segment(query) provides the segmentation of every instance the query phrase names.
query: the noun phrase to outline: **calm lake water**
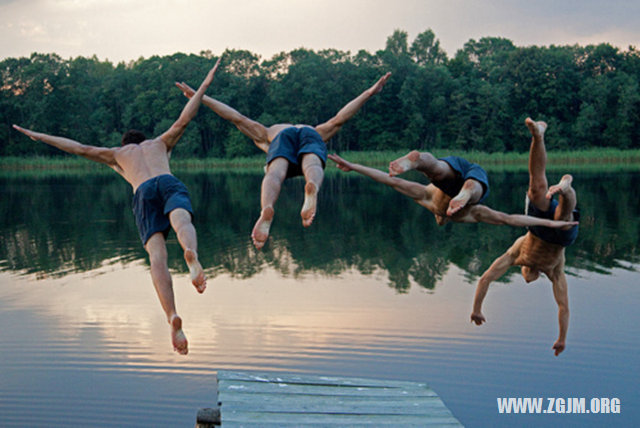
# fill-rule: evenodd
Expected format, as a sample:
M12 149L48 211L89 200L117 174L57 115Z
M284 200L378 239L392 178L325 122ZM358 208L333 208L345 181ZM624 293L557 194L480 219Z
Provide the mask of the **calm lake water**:
M322 189L318 215L310 229L302 228L299 215L303 194L301 180L288 180L280 197L270 240L261 252L255 252L248 237L259 212L260 174L176 173L189 187L195 208L201 258L209 277L207 292L199 296L190 284L175 235L170 234L169 251L177 303L190 344L190 355L183 357L172 352L168 328L151 283L147 258L138 238L130 208L130 187L114 173L61 176L5 175L0 184L0 427L112 426L192 427L198 409L214 405L214 375L218 369L261 370L408 380L427 382L466 427L561 426L640 426L639 360L640 278L638 271L640 232L640 172L574 173L582 217L579 241L567 250L571 320L566 351L556 358L550 349L557 336L557 309L546 277L527 286L515 268L489 291L484 308L488 323L480 327L470 324L469 316L477 278L525 230L501 226L456 224L438 227L430 213L392 190L354 174L330 173ZM620 398L620 413L604 415L499 415L498 397L586 398ZM491 173L492 189L487 204L504 211L522 213L527 173ZM407 177L424 181L418 174Z

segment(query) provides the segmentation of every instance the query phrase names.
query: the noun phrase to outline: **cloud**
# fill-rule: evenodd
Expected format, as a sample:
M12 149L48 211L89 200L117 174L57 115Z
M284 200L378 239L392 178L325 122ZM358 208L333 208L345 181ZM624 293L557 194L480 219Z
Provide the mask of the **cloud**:
M246 49L268 58L276 53L302 47L316 50L334 48L354 53L361 49L373 52L384 48L386 40L396 29L408 31L410 41L426 29L432 29L450 57L469 40L489 36L505 37L520 45L538 45L610 42L622 48L640 44L640 2L623 0L603 4L592 0L485 0L395 0L325 0L316 2L299 0L238 0L231 2L224 0L167 0L145 1L123 0L0 0L0 14L4 17L0 27L0 58L25 56L33 52L54 52L66 57L95 55L115 61L136 59L141 56L165 55L177 52L196 53L208 49L217 54L227 48Z

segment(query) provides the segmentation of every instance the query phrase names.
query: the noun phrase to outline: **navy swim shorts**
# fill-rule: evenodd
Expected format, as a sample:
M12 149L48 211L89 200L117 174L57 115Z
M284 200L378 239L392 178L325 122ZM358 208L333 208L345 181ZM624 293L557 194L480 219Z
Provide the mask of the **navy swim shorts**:
M452 180L447 180L432 182L432 183L450 197L455 197L460 191L464 183L468 179L473 179L479 182L483 188L483 193L478 203L480 203L489 195L489 183L488 176L485 170L477 164L468 161L460 157L454 156L450 156L439 159L450 165L452 169L456 172L456 178Z
M134 194L132 202L135 219L143 246L154 233L162 232L166 238L170 228L169 213L176 208L182 208L188 211L193 217L193 211L188 192L185 185L172 175L168 174L157 176L146 181L139 186Z
M301 160L303 154L312 153L318 156L322 162L323 169L325 167L327 156L327 148L325 143L316 130L309 126L297 127L292 126L285 129L278 133L274 140L270 143L266 161L268 165L274 159L280 157L287 159L290 163L287 174L287 178L302 175Z
M546 227L544 226L531 226L527 228L533 234L546 242L559 245L566 247L574 243L578 235L578 225L576 225L567 230ZM538 208L526 197L525 214L528 215L539 218L553 220L558 201L552 198L548 211L543 211ZM574 209L573 214L575 222L579 220L579 211Z

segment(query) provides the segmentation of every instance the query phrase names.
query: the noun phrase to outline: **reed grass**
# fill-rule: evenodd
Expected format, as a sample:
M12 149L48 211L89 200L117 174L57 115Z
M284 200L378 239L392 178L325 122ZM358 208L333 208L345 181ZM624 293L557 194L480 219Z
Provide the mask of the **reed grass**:
M580 171L615 170L635 171L640 169L640 149L624 150L608 148L597 148L593 149L570 151L553 151L548 153L548 170ZM109 168L97 166L94 162L74 156L48 157L36 156L38 157L0 157L0 174L4 176L22 172L30 172L35 175L96 173L109 172ZM260 172L265 166L265 157L261 154L249 157L227 158L206 158L172 159L172 170L184 172L201 172L230 171L238 173ZM444 149L436 149L431 152L437 157L452 155L460 156L479 164L488 170L526 171L528 166L528 153L491 153L476 151L465 152L461 151L448 151ZM338 154L349 161L385 169L390 161L406 154L405 151L380 151L342 152Z

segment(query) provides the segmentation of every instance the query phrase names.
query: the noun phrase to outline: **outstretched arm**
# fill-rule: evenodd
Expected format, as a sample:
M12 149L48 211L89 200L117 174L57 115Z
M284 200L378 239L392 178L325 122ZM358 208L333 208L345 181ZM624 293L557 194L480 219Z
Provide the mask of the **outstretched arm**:
M456 221L472 223L482 222L497 225L508 225L518 227L539 226L543 226L551 228L559 228L576 225L579 222L571 221L560 221L543 219L531 216L519 214L507 214L503 212L492 209L484 205L471 205L468 210L461 211L459 216L454 215L452 218Z
M496 259L489 268L484 272L477 285L473 305L472 313L470 318L476 325L480 325L486 321L485 317L482 313L482 304L491 283L501 277L514 264L521 247L524 237L519 237L509 250L501 256Z
M332 138L349 119L354 116L365 103L370 98L381 91L391 74L389 71L379 79L376 83L346 105L332 118L326 122L318 125L315 128L325 142Z
M218 67L220 63L220 57L212 68L208 73L198 89L189 100L183 109L179 117L169 130L162 134L160 137L167 147L168 152L174 147L184 132L187 126L196 114L201 103L204 93L211 83Z
M87 145L78 142L64 137L54 136L26 129L14 124L13 128L21 132L36 141L41 141L47 144L69 153L81 156L94 161L106 164L114 168L117 164L115 158L116 148L106 148Z
M269 144L267 129L265 126L243 115L231 107L217 100L205 95L202 100L202 104L208 107L225 120L232 122L242 133L253 140L256 145L263 151L268 152ZM186 97L190 98L194 95L195 91L184 82L176 82L176 86L181 90Z
M430 201L430 197L424 185L395 177L391 177L388 173L377 169L368 167L355 163L347 161L336 154L329 154L328 158L335 162L338 168L345 172L354 171L370 178L378 182L391 187L397 191L415 200L419 203L423 200Z
M558 312L559 334L558 338L552 347L555 352L555 356L557 356L565 349L566 343L566 338L569 322L569 312L568 287L565 274L564 275L563 266L552 282L553 284L553 291L554 297L558 306Z

